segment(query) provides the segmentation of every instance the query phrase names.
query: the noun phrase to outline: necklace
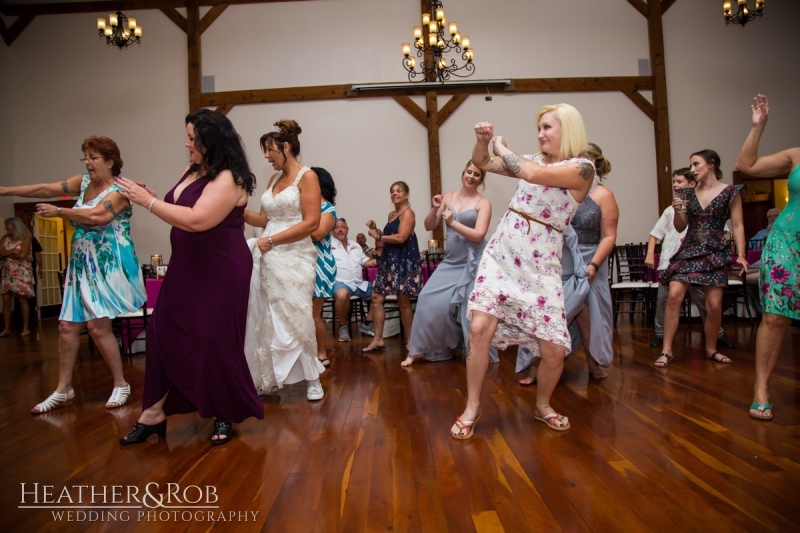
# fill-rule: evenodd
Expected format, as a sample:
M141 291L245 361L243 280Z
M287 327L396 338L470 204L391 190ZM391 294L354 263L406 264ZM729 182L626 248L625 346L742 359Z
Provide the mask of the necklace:
M395 212L395 216L393 220L397 220L395 219L399 218L400 214L410 207L411 206L407 205L401 209L400 210Z

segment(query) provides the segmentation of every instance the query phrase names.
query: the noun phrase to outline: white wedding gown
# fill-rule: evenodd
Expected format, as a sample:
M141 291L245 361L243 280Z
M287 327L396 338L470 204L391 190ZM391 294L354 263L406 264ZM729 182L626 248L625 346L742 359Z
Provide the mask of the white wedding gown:
M263 255L255 244L256 239L249 240L254 259L248 310L245 350L249 367L259 394L267 394L275 388L305 380L316 380L325 369L318 360L312 304L317 253L312 240L308 237L300 241L276 246ZM310 169L303 167L291 185L274 196L271 187L262 195L261 202L269 220L262 236L274 235L300 222L302 218L298 185L301 175Z

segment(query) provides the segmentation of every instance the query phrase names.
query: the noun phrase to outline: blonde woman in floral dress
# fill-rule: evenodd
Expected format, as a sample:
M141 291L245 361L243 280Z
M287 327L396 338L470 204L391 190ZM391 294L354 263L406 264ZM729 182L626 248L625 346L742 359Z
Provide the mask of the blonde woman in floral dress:
M557 431L569 430L570 422L550 405L550 397L562 373L565 353L570 347L570 337L567 328L561 277L562 234L594 182L595 170L590 160L580 157L589 147L582 118L575 108L565 103L542 107L537 115L538 135L540 153L534 158L519 156L508 149L503 137L494 137L493 125L482 121L475 126L476 142L473 152L473 163L486 171L520 179L516 192L484 252L468 307L470 321L470 348L467 359L468 398L466 408L451 429L451 435L458 439L470 439L480 415L480 395L489 360L489 348L493 344L502 350L513 344L527 347L535 355L541 354L534 419ZM489 154L490 142L494 155Z

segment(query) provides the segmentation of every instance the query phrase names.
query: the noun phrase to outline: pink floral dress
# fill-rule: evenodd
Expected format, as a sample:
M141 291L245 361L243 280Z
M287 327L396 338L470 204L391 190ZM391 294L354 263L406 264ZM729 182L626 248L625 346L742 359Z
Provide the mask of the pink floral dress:
M561 276L562 231L568 226L579 205L567 189L536 185L520 180L508 210L500 221L494 234L484 251L468 306L470 319L473 310L483 311L500 319L492 343L502 350L513 344L527 347L535 356L539 356L539 339L570 349L571 344L566 322ZM584 159L574 159L556 164L563 165L574 161L591 162ZM543 156L538 156L533 161L540 162Z
M32 251L29 250L27 257L21 260L8 257L1 261L2 267L2 275L0 278L0 293L4 294L9 291L17 295L28 297L34 297L34 283L32 263ZM22 245L22 240L15 241L5 235L2 240L2 247L6 250L12 250L19 252Z

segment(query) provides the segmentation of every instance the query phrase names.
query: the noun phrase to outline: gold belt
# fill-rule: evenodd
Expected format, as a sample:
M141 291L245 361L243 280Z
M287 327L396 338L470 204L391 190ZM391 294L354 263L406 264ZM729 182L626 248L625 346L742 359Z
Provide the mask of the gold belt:
M535 222L551 229L560 233L564 231L555 227L551 224L530 216L530 215L516 210L512 208L508 208L508 211L512 212L516 214L527 221L528 225L528 229L526 234L530 235L531 222Z

